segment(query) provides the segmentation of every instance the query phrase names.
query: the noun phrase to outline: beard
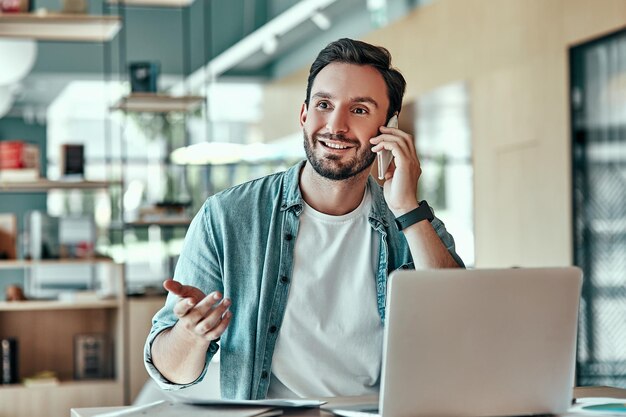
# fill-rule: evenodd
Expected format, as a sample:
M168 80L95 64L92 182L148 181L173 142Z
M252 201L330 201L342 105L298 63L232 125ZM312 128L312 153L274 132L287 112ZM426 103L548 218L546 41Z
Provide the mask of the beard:
M354 177L370 167L377 155L367 146L363 147L357 140L348 138L343 135L334 135L330 134L310 136L305 129L303 129L304 143L304 147L308 162L320 176L335 181L345 180ZM354 145L357 153L347 161L342 161L342 156L329 154L323 157L316 155L315 150L316 146L323 147L324 145L319 142L318 138L330 139Z

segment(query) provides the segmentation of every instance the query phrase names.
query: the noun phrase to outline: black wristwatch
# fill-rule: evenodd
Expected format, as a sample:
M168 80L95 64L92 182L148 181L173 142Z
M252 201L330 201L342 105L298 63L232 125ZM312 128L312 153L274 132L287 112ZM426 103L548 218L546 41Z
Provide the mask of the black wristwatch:
M432 210L426 201L422 200L417 208L395 219L396 226L400 231L405 229L410 226L423 220L427 220L431 223L434 218L434 215Z

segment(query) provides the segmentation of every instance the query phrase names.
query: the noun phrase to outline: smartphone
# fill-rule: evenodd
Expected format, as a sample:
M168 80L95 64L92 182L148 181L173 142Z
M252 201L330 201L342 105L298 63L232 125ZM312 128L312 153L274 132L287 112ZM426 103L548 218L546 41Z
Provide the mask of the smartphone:
M392 152L388 150L384 150L377 152L378 172L378 177L380 180L384 180L386 172L393 158ZM387 123L387 127L396 128L398 127L398 118L397 114L394 114Z

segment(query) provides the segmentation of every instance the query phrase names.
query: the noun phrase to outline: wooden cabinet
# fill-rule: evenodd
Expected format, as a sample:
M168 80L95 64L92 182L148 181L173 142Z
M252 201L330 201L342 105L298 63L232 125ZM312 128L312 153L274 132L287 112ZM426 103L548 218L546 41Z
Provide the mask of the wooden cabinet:
M151 327L151 322L152 318L157 311L162 308L165 302L165 296L151 296L147 297L131 297L128 301L128 343L129 351L128 370L130 401L134 401L149 377L144 365L143 358L143 351L145 342Z
M88 407L122 405L128 403L126 392L126 372L127 362L125 332L126 302L124 294L123 266L111 263L111 268L116 271L118 293L114 298L83 301L40 301L0 302L0 338L15 338L18 342L18 370L21 378L46 370L54 371L60 381L58 385L33 386L29 387L22 384L0 385L0 417L68 416L71 407ZM112 373L109 378L94 380L75 380L75 337L81 334L92 334L105 335L109 349L108 359L111 365Z

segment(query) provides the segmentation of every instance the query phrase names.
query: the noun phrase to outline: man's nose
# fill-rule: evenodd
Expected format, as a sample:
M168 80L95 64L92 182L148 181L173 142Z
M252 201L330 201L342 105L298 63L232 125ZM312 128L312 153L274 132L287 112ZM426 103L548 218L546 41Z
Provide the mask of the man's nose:
M347 116L341 111L334 111L328 117L326 127L329 133L333 134L346 133L349 129L347 121Z

